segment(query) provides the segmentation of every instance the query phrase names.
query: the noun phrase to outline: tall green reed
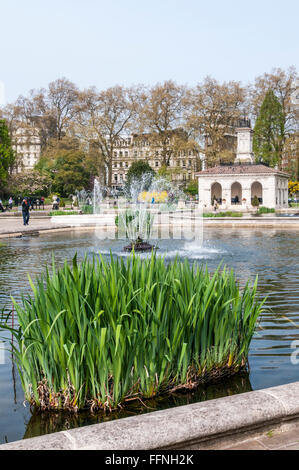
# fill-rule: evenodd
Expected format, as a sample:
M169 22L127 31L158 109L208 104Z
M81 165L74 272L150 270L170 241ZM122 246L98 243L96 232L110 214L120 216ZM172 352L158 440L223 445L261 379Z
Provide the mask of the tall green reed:
M108 261L100 256L92 260L86 259L79 265L76 256L70 266L66 261L62 268L56 269L54 261L51 271L47 268L43 277L34 283L29 278L33 294L22 298L21 304L14 303L18 318L18 329L11 329L6 322L2 327L10 330L16 340L11 345L18 368L26 398L31 404L44 410L59 409L78 410L88 407L92 410L101 409L114 409L131 400L143 399L182 388L191 389L213 378L235 373L246 367L250 343L264 302L257 297L257 279L240 290L233 272L220 267L211 276L206 268L177 259L168 264L160 257L153 253L148 259L141 259L134 254L125 260L111 257Z

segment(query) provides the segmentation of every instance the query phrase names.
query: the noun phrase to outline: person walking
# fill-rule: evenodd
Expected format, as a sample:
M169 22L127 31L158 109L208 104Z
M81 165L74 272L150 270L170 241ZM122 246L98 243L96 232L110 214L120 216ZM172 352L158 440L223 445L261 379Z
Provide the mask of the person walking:
M11 211L13 207L13 199L14 198L10 197L8 202L8 206Z
M24 226L29 225L30 213L30 207L29 203L28 198L24 198L22 202L22 211Z

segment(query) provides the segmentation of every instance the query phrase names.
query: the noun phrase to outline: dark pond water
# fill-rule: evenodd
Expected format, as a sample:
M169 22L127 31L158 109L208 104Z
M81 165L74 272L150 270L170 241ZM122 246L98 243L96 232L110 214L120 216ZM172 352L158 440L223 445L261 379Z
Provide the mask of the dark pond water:
M269 296L267 303L268 311L262 317L250 350L250 372L218 383L203 387L195 393L175 396L147 402L147 410L139 405L125 413L91 417L88 413L76 417L63 414L33 414L23 404L24 399L17 371L13 367L9 353L6 353L5 364L0 365L0 443L8 442L64 429L96 423L104 420L120 418L143 412L149 412L155 410L283 384L299 380L299 366L291 363L292 341L299 340L299 233L295 231L228 229L205 229L203 246L181 240L159 241L160 253L166 255L166 259L172 259L176 254L201 263L207 263L211 270L215 269L222 259L226 265L234 268L241 285L248 279L259 275L259 292ZM77 251L80 257L99 251L104 254L108 254L111 247L114 254L123 256L122 251L123 242L97 239L91 232L83 233L68 232L64 234L55 234L29 239L13 239L5 241L6 246L0 248L0 309L4 306L11 308L11 295L18 299L22 291L26 293L29 289L27 273L34 277L43 271L46 264L51 262L53 251L57 264L62 263L65 258L71 259Z

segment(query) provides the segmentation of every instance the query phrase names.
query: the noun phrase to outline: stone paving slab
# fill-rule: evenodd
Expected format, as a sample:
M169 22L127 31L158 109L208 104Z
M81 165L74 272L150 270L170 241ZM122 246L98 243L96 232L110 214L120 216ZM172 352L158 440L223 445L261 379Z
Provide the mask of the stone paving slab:
M276 431L270 432L265 435L244 441L225 448L225 450L299 450L299 429L297 428L291 430L283 432Z
M55 229L63 227L62 225L51 222L51 218L31 218L29 222L29 226L24 226L22 218L0 218L0 235L4 235L15 234L22 232L27 232L51 229Z

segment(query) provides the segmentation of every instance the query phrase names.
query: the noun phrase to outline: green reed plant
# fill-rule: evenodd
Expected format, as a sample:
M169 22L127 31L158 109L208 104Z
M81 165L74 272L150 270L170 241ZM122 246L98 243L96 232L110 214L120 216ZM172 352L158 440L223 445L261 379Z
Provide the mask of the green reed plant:
M246 367L249 347L263 304L257 297L257 280L240 290L233 272L219 267L212 276L206 268L177 259L169 264L153 253L149 259L143 260L133 254L127 260L111 258L107 260L100 256L92 260L86 259L78 265L76 256L70 266L66 261L62 268L56 269L54 262L52 270L47 269L43 277L34 283L30 280L32 294L23 298L21 304L14 302L19 324L18 329L10 329L7 322L1 326L11 331L15 339L12 346L26 398L31 404L44 410L65 409L76 411L88 407L92 410L101 409L114 409L131 400L139 400L182 388L191 389L208 380L237 372Z

